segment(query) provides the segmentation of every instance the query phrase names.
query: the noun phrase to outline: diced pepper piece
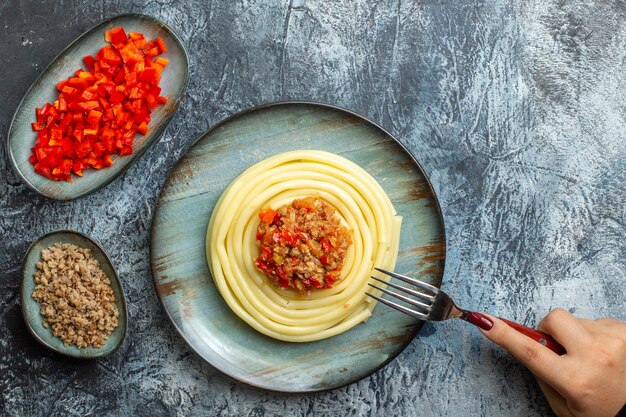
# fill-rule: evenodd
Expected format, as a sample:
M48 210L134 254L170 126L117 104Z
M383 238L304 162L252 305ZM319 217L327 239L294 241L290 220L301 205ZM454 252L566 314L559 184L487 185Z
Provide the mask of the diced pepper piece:
M88 86L93 83L96 79L96 78L92 73L85 71L83 71L78 74L78 78L83 79L88 83Z
M60 145L63 149L66 155L72 155L74 152L74 146L73 141L69 138L66 137L62 139Z
M87 90L84 90L79 97L80 100L85 101L89 101L93 99L94 98L94 94L91 92Z
M139 80L147 82L151 84L154 84L158 82L158 78L159 76L156 69L153 67L149 67L151 68L146 68L142 71L141 71L139 76Z
M165 58L161 57L157 57L159 58L156 58L155 63L156 63L164 67L169 63L169 60Z
M37 147L35 151L35 155L38 161L41 161L47 157L47 153L44 148L40 147Z
M259 216L262 222L269 225L273 222L274 218L277 213L276 211L270 208L269 208L262 210L259 214Z
M63 175L69 175L72 168L72 161L68 159L63 159L59 167Z
M146 40L144 39L139 39L137 40L133 40L133 42L138 49L144 49L146 45Z
M138 62L143 60L143 56L133 42L127 42L123 48L119 49L119 52L124 63Z
M129 73L125 74L124 79L125 80L127 85L130 86L136 85L137 81L137 73L135 72L127 72Z
M56 84L56 86L57 90L61 91L66 85L68 81L67 80L63 80Z
M159 48L161 54L167 52L167 49L165 43L162 38L158 37L155 40Z
M94 69L95 60L92 55L88 55L83 57L83 61L85 65L89 71L93 71Z
M287 229L283 229L281 234L281 238L287 243L291 245L296 245L298 241L297 237L290 233Z
M70 96L75 94L77 91L77 89L73 87L66 85L62 87L61 92L66 95Z
M99 121L102 116L102 112L95 110L90 110L88 115L87 118L87 124L90 126L97 126Z
M95 155L99 157L105 154L106 150L106 149L103 143L101 142L95 142L93 146L93 151L95 154Z
M67 105L67 101L64 97L60 97L58 101L59 104L58 109L61 112L66 112L68 108ZM69 121L69 118L68 119Z
M111 103L121 103L126 97L124 94L114 89L109 98L109 99Z
M144 135L147 133L148 127L147 123L143 122L137 126L137 132L142 133L140 134Z
M87 141L84 141L79 143L75 150L76 154L79 158L82 158L89 154L92 150L91 144Z
M51 140L60 141L62 137L62 132L60 128L56 127L52 127L50 128L49 129L49 140Z
M153 57L159 55L159 49L158 47L154 47L147 50L146 51L146 55Z
M152 109L156 108L158 104L157 100L155 96L151 94L147 94L145 98L145 100L149 108Z
M114 48L110 46L106 46L101 50L102 60L113 67L118 66L122 62L122 58L119 52Z
M127 39L127 37L123 27L115 27L105 32L105 39L106 41L111 43L116 44L124 43Z
M87 81L85 79L77 77L73 77L68 80L68 84L73 87L83 89L87 87L88 85Z
M328 254L329 253L332 251L332 246L328 240L323 238L319 240L322 247L323 252Z
M86 112L87 112L93 109L99 108L100 106L98 101L87 101L85 102L73 102L68 105L69 109L73 111Z
M32 129L34 131L40 131L46 128L46 124L42 122L33 122L35 123L31 123Z

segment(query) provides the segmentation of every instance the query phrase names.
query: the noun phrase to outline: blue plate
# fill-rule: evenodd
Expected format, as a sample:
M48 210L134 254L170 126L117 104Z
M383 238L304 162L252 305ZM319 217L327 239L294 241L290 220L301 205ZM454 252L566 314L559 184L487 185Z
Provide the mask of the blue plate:
M121 174L159 138L183 98L188 82L189 64L186 50L177 35L165 24L149 16L138 14L125 14L114 17L99 24L83 34L60 53L29 88L14 114L7 139L7 152L10 163L26 185L43 196L59 200L71 200L88 194L108 184ZM35 120L35 109L54 102L57 97L56 84L72 75L77 68L84 68L83 57L87 55L93 55L106 44L104 37L105 30L121 25L127 33L133 31L143 33L148 40L160 37L164 40L168 49L162 56L170 61L162 74L160 85L162 89L161 95L168 97L167 103L156 108L151 114L152 118L147 134L135 136L132 154L124 157L113 156L114 163L111 167L99 170L90 169L85 171L83 177L72 176L73 183L53 181L36 173L28 160L37 137L30 126Z
M103 249L96 241L81 233L68 230L61 230L46 234L38 238L28 249L24 259L21 277L20 294L21 311L25 322L32 336L39 342L51 350L63 355L81 359L94 359L103 357L113 353L121 346L125 338L127 327L127 312L125 299L121 283L112 262ZM111 287L114 293L119 314L119 325L113 330L104 346L97 348L79 348L74 345L65 346L61 339L53 335L51 328L43 327L43 317L40 313L41 304L32 298L32 294L35 288L34 274L36 270L36 263L41 260L41 252L56 243L68 243L91 250L93 257L100 263L100 267L109 278L111 282Z
M443 273L445 253L444 227L435 195L420 168L409 152L380 127L358 115L332 106L308 103L277 103L246 111L226 120L203 135L175 165L161 191L153 221L151 241L151 264L155 289L167 314L188 345L212 365L240 381L269 390L292 392L308 392L335 388L358 380L379 369L401 352L418 332L422 322L379 304L369 320L338 336L312 343L287 343L264 336L238 318L223 301L209 273L205 255L205 236L212 209L225 188L248 167L275 154L298 149L317 149L335 153L355 162L365 169L380 183L403 219L397 270L439 286Z

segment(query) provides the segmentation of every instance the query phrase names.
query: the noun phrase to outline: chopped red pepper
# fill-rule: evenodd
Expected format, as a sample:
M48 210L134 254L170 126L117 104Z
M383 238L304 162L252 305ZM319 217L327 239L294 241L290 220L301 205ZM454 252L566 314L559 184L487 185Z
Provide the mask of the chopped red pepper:
M330 242L327 239L323 238L319 240L322 247L323 252L327 254L331 252L332 250L332 246Z
M143 122L137 127L137 131L143 135L144 135L147 133L148 127L147 123Z
M43 130L46 126L46 124L42 122L33 122L32 124L31 122L32 130L35 131L39 131Z
M144 35L140 33L136 32L131 32L130 31L129 36L133 41L136 41L144 39Z
M97 126L102 115L102 112L94 110L92 110L88 113L87 120L87 124L91 126Z
M139 78L141 81L145 81L153 84L159 81L158 80L159 75L157 72L156 68L152 67L149 68L146 68L141 71L140 74Z
M292 234L287 229L283 229L281 233L281 236L284 241L289 244L293 246L295 246L298 242L298 238Z
M322 282L314 280L310 280L309 283L315 288L321 288L325 285ZM328 285L329 289L331 286L332 285Z
M159 48L161 53L163 53L167 52L167 49L165 43L162 38L158 37L155 40Z
M71 173L82 176L84 170L90 168L99 169L113 165L113 153L122 156L132 154L133 139L136 133L144 135L148 132L151 110L167 102L167 98L160 95L159 81L163 70L169 61L163 57L152 58L168 50L161 37L149 42L141 33L131 32L127 35L123 27L116 27L105 31L105 39L108 43L95 54L82 57L87 70L78 69L67 79L56 84L58 98L53 104L47 103L41 108L36 110L36 121L32 123L32 128L38 135L29 160L37 173L53 180L71 181Z
M261 258L262 260L267 261L271 255L272 253L271 249L269 247L265 246L262 249Z
M161 57L158 57L154 62L164 67L169 63L169 60Z
M276 211L271 209L272 208L268 208L263 210L259 213L259 216L262 222L266 224L271 224L273 221L277 213Z
M127 39L126 34L123 28L121 27L115 27L105 32L105 40L113 44L117 44L124 43Z
M83 60L85 64L85 65L89 71L93 71L94 69L95 60L93 56L89 55L88 55L84 57L83 56Z

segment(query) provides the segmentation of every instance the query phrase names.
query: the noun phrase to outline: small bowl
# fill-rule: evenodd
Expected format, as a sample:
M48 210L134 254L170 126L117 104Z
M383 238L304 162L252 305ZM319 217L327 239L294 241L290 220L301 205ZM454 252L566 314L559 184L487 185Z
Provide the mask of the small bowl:
M82 359L92 359L101 358L115 352L122 345L126 335L127 325L127 314L126 303L120 280L112 263L102 247L93 239L79 232L68 230L61 230L45 234L33 242L27 251L23 263L20 288L21 308L22 314L29 331L36 340L48 348L62 355ZM41 260L41 252L56 243L69 243L84 248L90 249L94 258L100 263L100 267L110 280L112 289L114 293L119 314L119 324L109 336L105 345L99 348L79 348L73 344L65 346L61 339L53 335L51 328L43 327L43 317L40 313L41 304L32 298L32 294L35 288L34 274L36 270L36 263Z

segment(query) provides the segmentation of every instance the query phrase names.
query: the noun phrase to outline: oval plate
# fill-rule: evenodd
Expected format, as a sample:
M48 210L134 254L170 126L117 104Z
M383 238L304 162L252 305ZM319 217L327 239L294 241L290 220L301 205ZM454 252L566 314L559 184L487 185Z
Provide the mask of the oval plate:
M23 263L20 287L20 302L22 314L26 324L31 334L35 339L48 348L63 355L81 359L92 359L104 357L117 351L124 341L127 329L127 312L125 298L119 277L110 259L104 250L96 241L81 233L69 230L60 230L43 235L33 242L27 251ZM32 298L32 294L35 288L34 274L36 270L36 263L41 260L41 251L57 243L69 243L84 248L90 249L94 258L98 261L103 272L109 277L119 313L119 325L113 330L104 346L97 348L79 348L74 345L65 346L61 339L53 335L51 328L43 327L43 317L40 313L41 304Z
M226 120L200 137L174 167L162 189L153 220L151 235L151 264L156 292L167 314L190 347L215 367L240 381L269 390L289 392L309 392L335 388L359 380L380 368L401 352L418 332L422 322L379 304L369 320L338 336L312 343L288 343L272 339L257 332L236 316L224 302L209 273L205 255L205 235L213 206L229 183L248 167L275 154L296 149L319 149L339 154L357 163L375 177L390 198L403 220L399 256L396 270L440 286L445 256L445 233L437 201L430 185L412 156L382 128L353 113L330 106L310 103L276 103L240 113Z
M46 197L59 200L71 200L85 195L97 190L112 181L123 172L156 141L164 130L183 97L188 83L189 66L187 53L179 37L165 24L149 16L138 14L124 14L112 18L101 23L84 33L60 53L29 88L14 114L7 139L7 153L11 164L26 185ZM31 122L35 122L35 109L55 100L57 96L56 83L72 75L75 70L84 67L82 59L86 55L94 55L105 43L104 36L105 30L121 25L127 32L134 31L143 33L149 40L161 36L169 49L162 56L170 61L163 73L160 85L163 95L168 98L167 103L154 109L146 136L136 135L133 146L133 154L123 157L113 157L114 163L111 167L99 170L90 169L85 171L83 177L72 176L73 183L53 181L35 173L34 169L28 160L37 135L32 131Z

